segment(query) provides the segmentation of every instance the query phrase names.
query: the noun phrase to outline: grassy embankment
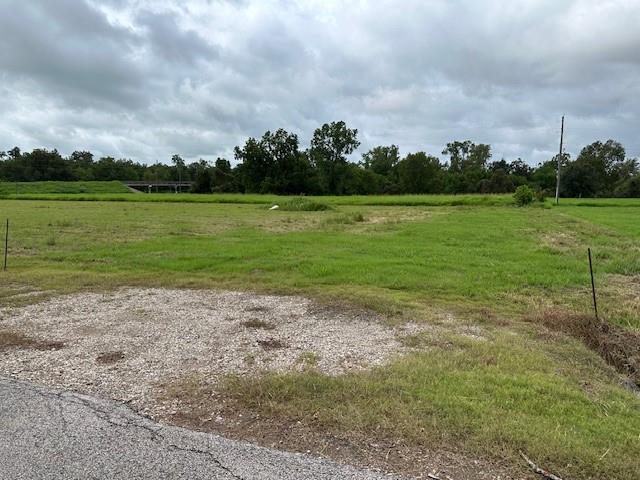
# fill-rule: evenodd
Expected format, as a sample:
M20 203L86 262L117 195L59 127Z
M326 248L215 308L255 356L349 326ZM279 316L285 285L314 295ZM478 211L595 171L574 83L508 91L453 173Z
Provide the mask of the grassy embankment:
M111 194L130 193L130 191L122 182L116 181L88 181L70 182L54 181L32 182L0 182L0 196L7 197L19 197L25 195L86 194L84 193L97 194Z
M246 407L287 421L299 421L327 431L355 431L429 446L440 445L519 464L518 449L569 478L636 478L640 468L640 400L620 386L620 375L580 342L521 319L548 309L589 311L589 281L585 247L593 247L602 313L610 321L632 330L640 328L637 296L640 271L640 201L596 200L597 209L580 206L584 201L567 201L555 208L515 208L508 197L465 197L468 205L450 206L462 197L428 196L386 197L331 197L323 200L335 208L313 212L267 211L264 205L283 200L269 196L193 196L196 201L244 198L245 203L232 204L129 202L0 201L0 217L12 217L10 269L4 276L0 302L12 303L12 293L25 286L63 291L133 284L236 288L304 294L369 306L393 315L441 325L480 325L485 341L469 339L453 328L448 336L410 338L419 351L386 367L342 377L329 377L312 372L228 381L227 393ZM130 195L133 200L154 195Z

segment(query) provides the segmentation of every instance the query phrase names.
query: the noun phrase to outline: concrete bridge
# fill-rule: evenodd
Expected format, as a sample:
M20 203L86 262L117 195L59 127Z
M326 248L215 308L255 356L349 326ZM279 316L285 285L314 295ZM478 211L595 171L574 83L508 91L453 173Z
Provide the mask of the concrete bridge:
M173 191L177 193L183 191L190 191L195 182L189 181L122 181L126 186L137 191L150 193L154 191L159 191L160 189Z

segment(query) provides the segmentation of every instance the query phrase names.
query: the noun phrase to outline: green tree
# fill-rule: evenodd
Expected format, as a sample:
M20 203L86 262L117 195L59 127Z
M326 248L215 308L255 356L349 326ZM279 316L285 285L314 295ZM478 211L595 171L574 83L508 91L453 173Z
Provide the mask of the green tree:
M245 191L252 192L288 194L293 193L307 193L309 180L312 175L311 166L306 156L299 151L297 135L288 132L281 128L273 133L267 130L260 140L249 138L242 149L236 147L235 158L243 164L239 170L242 178L242 183Z
M575 177L582 175L594 175L590 180L585 179L581 182L585 187L588 182L590 192L589 196L608 196L612 195L616 183L619 179L619 168L625 161L626 154L625 149L619 142L610 139L605 142L597 141L583 148L577 158L573 167L569 174Z
M194 183L192 191L195 193L211 193L212 191L213 176L211 170L211 165L203 159L200 160L189 165L189 169L194 172L193 179L194 177Z
M413 153L407 154L405 158L398 163L397 168L400 190L404 193L436 193L442 191L442 166L438 158L428 155L424 152Z
M298 138L296 134L290 133L283 129L279 129L274 133L267 131L263 136L261 142L263 146L265 154L269 156L269 162L271 166L269 192L284 194L301 193L305 193L307 185L307 180L310 173L310 165L307 159L299 150Z
M389 177L400 160L398 146L394 145L389 146L377 146L362 155L362 164L366 170L370 170L377 174Z
M244 191L254 193L260 193L265 179L269 176L273 168L272 160L267 154L261 142L251 136L242 148L235 146L235 159L242 164L239 170L241 177L241 183Z
M215 192L227 192L238 191L239 187L236 183L236 177L233 172L229 161L223 158L217 158L213 169L212 190Z
M72 175L75 180L94 180L93 171L93 154L88 151L74 151L69 157L68 159L71 164Z
M176 174L174 178L179 182L186 180L184 177L185 163L181 156L177 154L174 154L171 159L172 164L174 165ZM179 186L177 191L181 191L181 186Z
M563 196L572 197L595 197L599 191L601 185L596 168L588 162L580 162L576 160L570 163L561 170L561 191Z
M314 131L309 151L309 157L312 163L318 170L321 186L325 193L336 194L344 193L343 177L346 171L347 163L346 155L350 155L359 147L360 143L357 139L357 129L348 129L344 121L325 124Z
M480 187L479 189L480 193L506 193L513 192L515 187L513 180L507 172L503 168L498 168L493 171L488 179L484 179L480 181Z
M452 193L475 192L479 190L481 181L486 177L487 173L486 166L491 157L491 149L490 145L484 144L476 144L468 140L462 142L456 141L448 143L442 153L449 156L450 160L449 165L449 171L451 175L448 183Z

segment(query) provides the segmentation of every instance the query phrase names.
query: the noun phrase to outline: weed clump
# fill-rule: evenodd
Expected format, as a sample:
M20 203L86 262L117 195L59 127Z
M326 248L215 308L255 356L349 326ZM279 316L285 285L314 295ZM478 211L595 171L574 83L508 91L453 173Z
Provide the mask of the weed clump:
M301 197L296 197L279 204L279 209L286 211L324 211L332 209L330 206L324 203L319 202Z

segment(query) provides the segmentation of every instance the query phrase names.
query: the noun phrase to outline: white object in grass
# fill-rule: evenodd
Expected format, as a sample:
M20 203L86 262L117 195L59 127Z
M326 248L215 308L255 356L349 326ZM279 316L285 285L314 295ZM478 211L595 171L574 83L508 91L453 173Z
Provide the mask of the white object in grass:
M274 205L268 210L275 210L279 209L279 205Z

